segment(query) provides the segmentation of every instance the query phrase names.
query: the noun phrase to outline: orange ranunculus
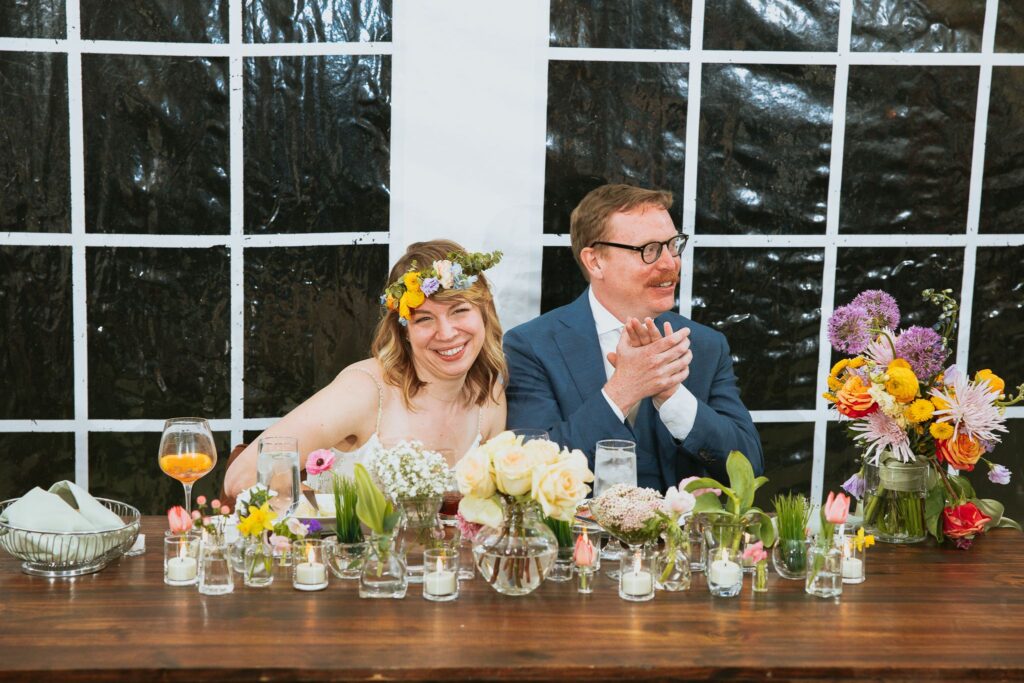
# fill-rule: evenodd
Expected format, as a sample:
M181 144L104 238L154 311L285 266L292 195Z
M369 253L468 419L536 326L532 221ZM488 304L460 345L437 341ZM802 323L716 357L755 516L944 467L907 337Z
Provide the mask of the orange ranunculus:
M975 376L975 382L979 383L983 381L987 381L992 392L1002 395L1005 388L1005 383L1003 379L996 375L989 369L978 370Z
M959 470L971 472L983 453L983 449L980 443L972 439L964 433L960 433L954 438L936 441L936 454L939 460L945 462Z
M868 392L868 387L858 375L851 375L836 394L835 404L838 411L845 416L852 418L859 418L874 412L878 409L878 405Z
M886 391L894 397L901 404L911 403L918 396L919 383L908 363L902 359L896 359L888 365L887 370L888 379L885 385Z
M388 294L386 298L386 306L388 310L394 310L397 306L397 301L393 295Z
M951 508L945 508L942 513L943 532L945 536L954 539L962 538L984 532L984 525L992 519L980 511L974 503L968 502Z

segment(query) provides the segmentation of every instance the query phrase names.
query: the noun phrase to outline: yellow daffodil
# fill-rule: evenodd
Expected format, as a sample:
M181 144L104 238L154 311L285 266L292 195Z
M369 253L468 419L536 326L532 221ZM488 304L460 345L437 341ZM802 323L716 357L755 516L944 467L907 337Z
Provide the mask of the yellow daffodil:
M864 527L859 528L857 533L854 537L854 542L858 552L875 545L875 539L873 535L865 535Z
M947 422L934 422L929 428L929 432L934 439L939 440L948 440L953 436L954 430L953 426Z
M277 516L277 512L270 510L269 501L258 508L254 506L249 506L249 515L240 521L238 526L240 533L246 536L254 537L258 536L265 530L272 530L274 527L274 520Z
M907 405L904 411L904 416L909 423L916 424L926 421L931 418L935 409L931 401L924 399L918 399Z
M988 381L989 386L993 392L1000 394L1000 395L1004 393L1005 383L1003 379L996 375L989 369L982 369L977 372L975 376L975 382L979 383L984 381Z
M918 380L906 362L901 359L897 359L890 363L887 369L888 379L885 384L886 391L895 398L897 402L906 404L912 402L918 394L919 389Z

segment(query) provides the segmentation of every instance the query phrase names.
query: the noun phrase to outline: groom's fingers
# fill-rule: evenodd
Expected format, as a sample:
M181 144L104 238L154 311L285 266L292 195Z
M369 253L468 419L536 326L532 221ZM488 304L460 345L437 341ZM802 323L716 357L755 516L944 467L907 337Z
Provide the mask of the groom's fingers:
M613 367L615 367L617 362L617 354L614 352L609 352L606 357Z

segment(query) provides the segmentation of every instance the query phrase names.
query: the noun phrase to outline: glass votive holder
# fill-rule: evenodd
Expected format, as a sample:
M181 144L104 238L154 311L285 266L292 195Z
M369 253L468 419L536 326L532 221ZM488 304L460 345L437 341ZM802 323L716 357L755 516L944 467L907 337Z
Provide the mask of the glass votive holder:
M208 595L221 595L233 592L234 588L234 581L230 557L230 547L222 536L208 535L203 542L200 551L200 561L198 587L200 593Z
M199 535L164 535L164 583L173 586L188 586L197 584L199 569L199 552L202 544Z
M733 597L739 594L742 588L743 576L740 551L729 547L719 547L712 550L709 554L706 572L707 583L710 593L717 597Z
M656 572L656 589L672 592L689 590L691 585L691 576L692 572L690 562L684 548L685 542L678 544L668 544L657 553Z
M337 578L345 580L358 580L368 553L368 545L366 541L352 542L340 542L334 536L325 540L325 551L327 558L327 563L332 574Z
M459 554L449 547L442 546L435 548L428 548L423 551L424 574L422 586L424 598L430 601L443 602L454 600L459 597Z
M866 545L862 539L858 550L857 538L853 536L844 537L842 565L841 563L842 584L860 584L866 579Z
M655 553L645 547L631 547L622 551L620 559L619 576L619 597L624 600L637 602L650 600L655 597Z
M684 549L689 559L691 572L704 572L706 568L707 544L706 539L701 524L700 518L696 515L691 515L687 520L684 529L684 536L686 540Z
M320 539L304 539L295 541L292 545L292 585L296 590L305 591L317 591L325 589L328 585L328 573L325 543Z

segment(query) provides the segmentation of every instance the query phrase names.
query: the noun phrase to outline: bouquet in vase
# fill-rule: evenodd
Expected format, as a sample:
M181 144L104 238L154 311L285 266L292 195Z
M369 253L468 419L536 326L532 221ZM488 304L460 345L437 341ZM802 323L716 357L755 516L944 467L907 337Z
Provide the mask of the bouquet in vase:
M850 304L837 308L828 322L829 341L838 352L851 354L834 365L827 379L829 392L824 395L848 425L851 437L864 451L864 467L844 484L844 489L861 500L865 526L881 540L892 542L917 542L929 533L940 542L947 538L963 549L969 547L975 536L996 527L1021 527L1003 514L1003 505L995 500L978 498L965 474L984 462L991 482L1008 484L1011 471L987 458L1005 432L1005 408L1024 399L1024 384L1018 386L1014 395L1006 395L1004 381L988 369L978 370L973 377L956 365L946 365L958 316L958 305L948 290L929 290L922 292L923 298L941 309L934 328L912 326L897 332L901 314L894 298L881 290L862 291Z

